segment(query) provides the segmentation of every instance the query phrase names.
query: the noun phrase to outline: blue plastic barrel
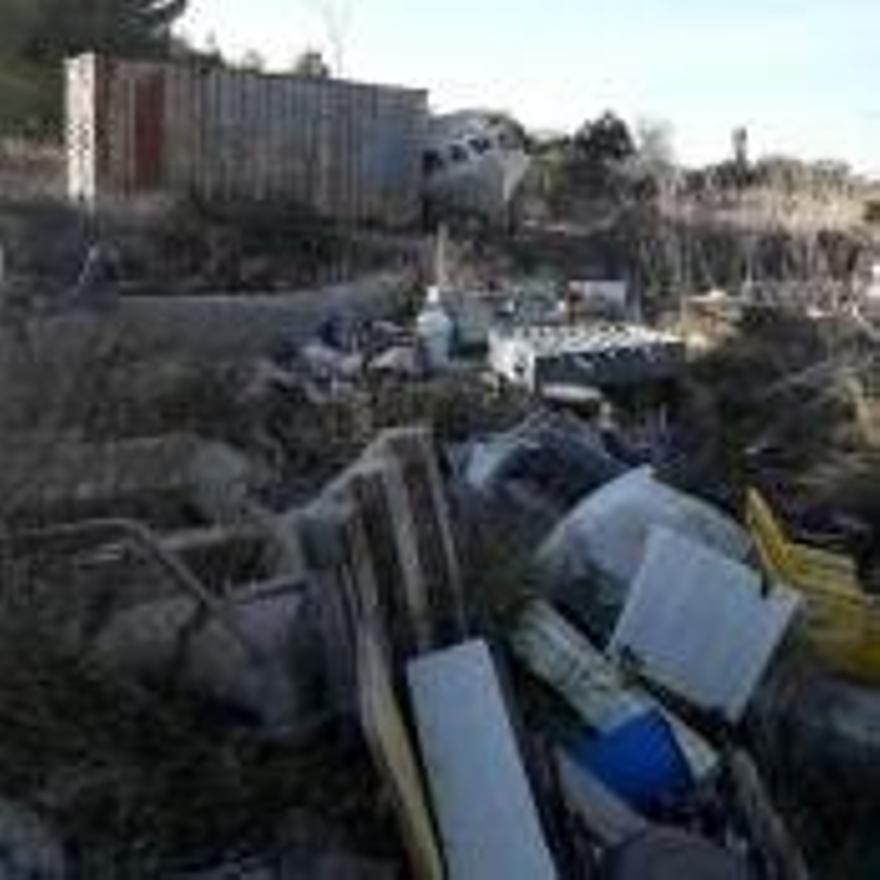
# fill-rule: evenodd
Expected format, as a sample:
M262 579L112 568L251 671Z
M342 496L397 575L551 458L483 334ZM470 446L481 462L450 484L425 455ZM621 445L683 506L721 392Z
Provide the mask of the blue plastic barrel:
M570 745L569 752L575 761L599 779L610 789L639 811L650 812L661 804L684 794L693 786L693 779L687 762L675 738L672 728L660 711L651 710L611 730L598 735L581 738Z

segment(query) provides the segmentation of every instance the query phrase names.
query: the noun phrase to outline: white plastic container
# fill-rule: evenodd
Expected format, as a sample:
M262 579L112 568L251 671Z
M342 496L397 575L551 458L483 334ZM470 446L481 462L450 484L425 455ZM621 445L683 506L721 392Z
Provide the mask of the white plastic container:
M433 370L443 369L448 365L452 348L454 324L442 305L439 288L431 287L428 291L426 302L416 321L416 333L423 346L429 367Z

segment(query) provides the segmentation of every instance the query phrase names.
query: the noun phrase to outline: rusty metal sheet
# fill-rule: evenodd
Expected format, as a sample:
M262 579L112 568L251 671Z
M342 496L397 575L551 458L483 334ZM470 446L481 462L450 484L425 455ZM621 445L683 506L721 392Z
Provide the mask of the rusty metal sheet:
M163 169L163 159L165 144L165 83L161 73L154 73L139 80L135 85L134 149L135 153L134 166L134 185L138 190L155 188L161 185Z

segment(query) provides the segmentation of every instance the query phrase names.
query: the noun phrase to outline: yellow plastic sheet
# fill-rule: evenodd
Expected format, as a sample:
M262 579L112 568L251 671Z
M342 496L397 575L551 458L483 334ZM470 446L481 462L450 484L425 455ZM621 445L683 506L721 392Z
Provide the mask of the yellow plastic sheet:
M750 489L747 496L746 519L766 574L772 579L780 581L803 593L807 600L807 637L833 670L858 680L874 683L880 682L880 605L864 592L858 580L854 561L847 556L790 541L783 527L766 501L757 490Z

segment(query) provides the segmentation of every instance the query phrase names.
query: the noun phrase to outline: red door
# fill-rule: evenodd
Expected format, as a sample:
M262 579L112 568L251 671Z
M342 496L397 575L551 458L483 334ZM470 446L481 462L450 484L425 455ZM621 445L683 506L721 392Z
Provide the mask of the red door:
M134 184L136 191L148 191L160 188L163 181L164 153L164 113L165 97L164 78L160 72L147 76L136 84L135 105L135 163Z

